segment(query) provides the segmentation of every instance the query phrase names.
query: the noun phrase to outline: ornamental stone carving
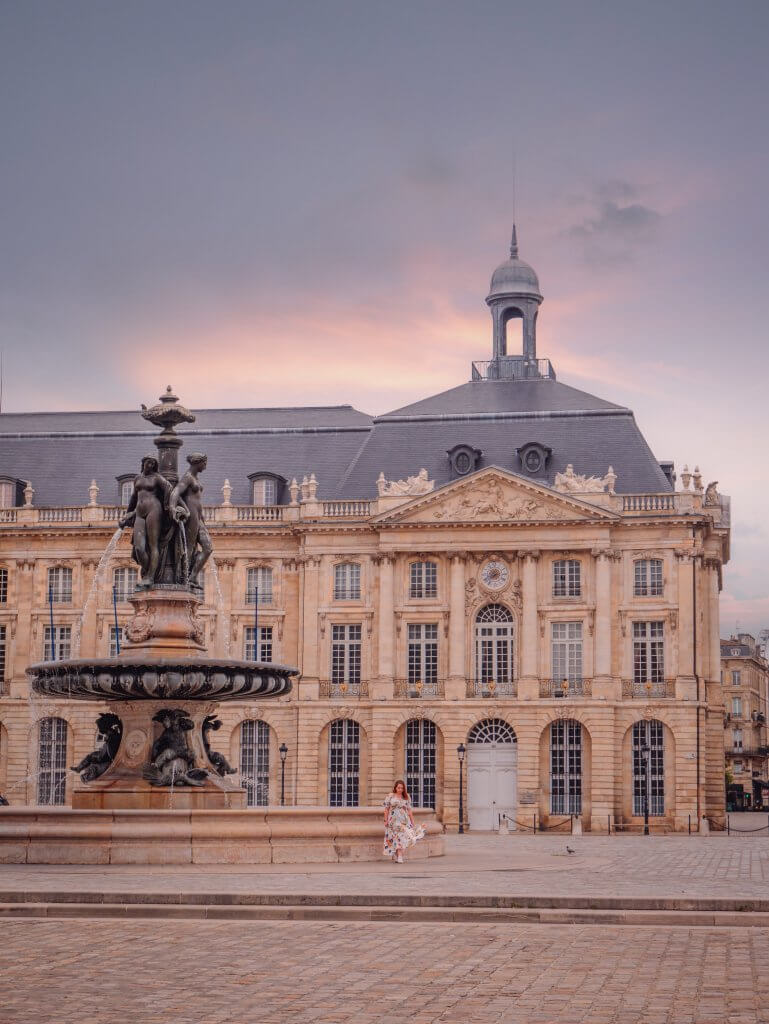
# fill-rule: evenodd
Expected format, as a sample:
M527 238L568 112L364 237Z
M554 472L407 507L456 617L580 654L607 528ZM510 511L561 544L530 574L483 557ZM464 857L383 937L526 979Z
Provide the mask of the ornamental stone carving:
M142 643L148 640L153 634L154 620L155 617L153 609L146 609L139 612L135 615L126 623L125 630L125 634L128 640L133 643Z
M460 521L495 520L513 520L530 521L558 519L563 516L561 511L532 497L517 495L497 481L488 481L470 491L463 492L448 500L432 512L432 517L437 520Z
M606 491L613 495L617 477L610 465L604 478L576 474L572 464L568 464L564 473L555 474L554 490L566 493L598 493Z
M376 482L379 497L392 496L415 496L428 493L434 489L435 481L429 479L427 470L423 467L416 476L410 476L405 479L389 481L385 478L384 473L380 472Z

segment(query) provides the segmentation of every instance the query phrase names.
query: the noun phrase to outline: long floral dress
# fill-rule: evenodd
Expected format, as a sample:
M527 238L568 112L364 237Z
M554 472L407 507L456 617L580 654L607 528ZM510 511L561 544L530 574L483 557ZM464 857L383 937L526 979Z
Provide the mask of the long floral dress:
M417 825L412 827L410 814L411 808L410 801L397 796L392 792L384 802L384 807L389 809L389 815L385 830L383 854L390 857L401 855L406 849L425 837L424 827Z

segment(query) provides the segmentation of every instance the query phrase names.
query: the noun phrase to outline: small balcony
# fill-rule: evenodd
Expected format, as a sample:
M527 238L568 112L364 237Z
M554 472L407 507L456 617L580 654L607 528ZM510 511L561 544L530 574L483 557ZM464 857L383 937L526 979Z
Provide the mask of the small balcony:
M421 680L411 681L407 679L394 679L394 696L399 699L439 699L444 697L444 689L443 682L438 680Z
M495 359L484 361L473 361L472 366L472 381L492 380L557 379L549 359L528 359L521 356L504 356Z
M549 679L540 681L540 697L562 699L576 697L589 696L592 691L592 680L581 678L555 680Z
M356 682L336 682L329 680L321 680L319 686L319 697L327 699L335 699L344 700L354 698L368 698L368 683L364 681Z
M468 680L467 687L467 698L476 698L517 697L517 684L515 680Z
M675 697L675 681L671 679L641 682L634 680L622 679L622 699L658 699L662 698L669 699Z

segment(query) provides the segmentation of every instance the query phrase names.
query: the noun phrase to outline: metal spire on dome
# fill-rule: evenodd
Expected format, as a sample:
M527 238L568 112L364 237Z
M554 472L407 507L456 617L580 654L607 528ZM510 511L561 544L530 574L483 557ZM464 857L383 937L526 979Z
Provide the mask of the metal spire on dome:
M510 250L510 259L518 259L518 246L516 226L514 221L512 231Z

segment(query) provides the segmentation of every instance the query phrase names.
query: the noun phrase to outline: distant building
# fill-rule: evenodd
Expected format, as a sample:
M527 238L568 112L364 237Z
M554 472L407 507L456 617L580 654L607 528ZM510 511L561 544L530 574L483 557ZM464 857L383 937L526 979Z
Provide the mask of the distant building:
M579 815L586 829L606 830L608 820L638 828L646 808L655 828L687 829L689 818L724 810L724 766L719 607L722 565L729 559L729 501L693 471L656 460L629 410L561 383L536 348L537 316L542 299L536 272L519 258L515 236L508 258L494 272L487 301L493 320L492 358L472 364L470 381L377 418L343 407L203 410L184 435L186 449L207 452L207 515L217 560L206 569L203 627L211 654L296 664L302 672L291 696L278 702L225 704L216 744L240 770L252 805L277 801L280 771L278 745L287 745L286 784L290 802L341 806L380 802L396 777L405 777L416 804L435 807L451 828L459 821L459 743L466 745L464 805L471 829L495 829L503 812L514 821L557 823ZM73 777L67 768L93 747L96 706L30 698L24 668L39 659L113 654L132 609L126 600L137 580L126 535L96 573L153 432L134 412L3 414L0 420L0 788L12 802L68 802ZM508 328L521 321L522 353L509 352Z
M735 810L769 806L769 740L767 730L767 702L769 698L769 665L762 655L755 638L748 633L739 633L726 640L721 640L721 659L725 712L724 734L725 764L727 775L727 805Z

